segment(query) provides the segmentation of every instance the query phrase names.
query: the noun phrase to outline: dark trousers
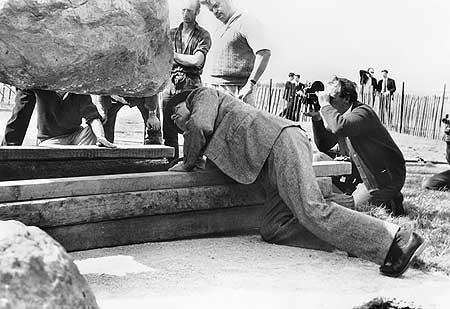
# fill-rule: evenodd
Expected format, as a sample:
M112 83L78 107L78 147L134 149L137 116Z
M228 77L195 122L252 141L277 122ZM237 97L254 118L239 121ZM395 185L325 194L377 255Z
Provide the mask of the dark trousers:
M146 100L157 100L157 96L153 97L143 98L126 98L127 102L130 101L129 107L136 106L139 110L143 119L145 128L144 129L144 144L162 144L161 130L153 130L148 126L147 121L149 117L149 110L146 104ZM106 138L109 142L114 142L115 136L115 125L117 117L117 114L120 110L125 104L116 101L112 102L111 96L100 96L100 103L105 111L107 117L107 121L103 124ZM156 105L156 109L155 109L157 118L160 120L159 109Z
M165 111L167 105L173 96L181 92L194 89L202 86L202 83L200 77L186 77L186 82L182 88L183 89L176 89L172 83L170 86L163 94L163 133L164 145L174 147L175 153L174 160L178 159L179 157L178 132L179 131L172 119L170 114Z
M426 180L422 183L423 188L433 190L450 191L450 170L448 170L441 173L436 174L429 178L425 179ZM447 161L450 165L450 141L448 143L447 141L446 155Z
M7 123L5 130L4 137L2 141L2 146L18 146L22 145L36 103L36 99L33 91L27 90L16 89L15 105L14 105L11 116Z

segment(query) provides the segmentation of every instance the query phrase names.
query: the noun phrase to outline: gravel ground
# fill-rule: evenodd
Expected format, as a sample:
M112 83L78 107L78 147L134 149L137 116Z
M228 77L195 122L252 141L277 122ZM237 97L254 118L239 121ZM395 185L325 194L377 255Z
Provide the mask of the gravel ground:
M352 308L367 302L375 297L394 298L413 303L422 308L450 308L450 281L448 277L433 273L424 273L417 270L410 270L397 280L379 275L377 265L357 258L350 258L341 252L328 253L312 250L267 244L260 240L259 236L242 236L228 238L200 239L155 243L92 250L72 253L77 265L90 284L101 308L295 308Z

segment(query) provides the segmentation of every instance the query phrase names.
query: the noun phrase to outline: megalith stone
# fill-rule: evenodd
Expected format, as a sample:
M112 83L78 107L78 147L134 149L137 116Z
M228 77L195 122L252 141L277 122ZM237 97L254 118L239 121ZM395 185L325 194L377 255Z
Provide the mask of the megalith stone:
M62 246L37 227L28 227L17 221L0 221L0 309L33 308L98 308L95 298L85 279L80 273L69 254L65 252Z
M0 81L21 88L34 88L96 94L111 94L140 97L152 95L161 91L169 77L173 56L173 51L169 36L168 4L166 0L0 0Z

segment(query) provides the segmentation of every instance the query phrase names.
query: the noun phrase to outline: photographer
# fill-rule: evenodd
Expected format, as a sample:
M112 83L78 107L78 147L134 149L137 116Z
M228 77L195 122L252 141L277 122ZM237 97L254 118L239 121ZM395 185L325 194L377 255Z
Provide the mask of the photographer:
M441 173L436 174L433 176L424 180L422 186L424 189L444 191L450 191L450 169ZM450 120L447 115L442 121L445 125L445 129L444 134L445 132L446 152L446 160L450 165Z
M394 215L404 215L403 203L403 196L400 192L405 182L406 170L403 155L372 108L357 101L357 95L356 84L346 79L334 77L329 83L324 92L318 93L320 108L320 112L313 111L308 115L312 117L315 142L320 152L331 154L330 150L338 144L336 155L348 157L354 167L355 177L350 184L345 183L342 191L347 192L351 191L354 205L358 206L366 202L379 206L383 206ZM332 159L326 155L322 154L322 158Z

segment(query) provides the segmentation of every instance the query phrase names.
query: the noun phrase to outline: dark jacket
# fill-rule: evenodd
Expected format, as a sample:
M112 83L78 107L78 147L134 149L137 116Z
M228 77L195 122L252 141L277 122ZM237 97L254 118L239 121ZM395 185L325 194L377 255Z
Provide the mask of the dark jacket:
M349 156L351 160L356 166L363 181L369 191L375 191L383 188L394 182L400 182L405 180L406 171L404 157L387 130L382 124L378 117L372 108L359 102L357 102L352 105L351 111L343 115L339 114L337 110L330 105L322 107L321 113L329 128L325 128L323 120L313 122L314 138L319 151L326 152L339 143L340 154Z
M92 102L90 95L85 95L69 93L65 97L53 91L35 90L28 91L28 95L35 95L38 108L37 120L38 126L38 139L42 140L73 133L79 129L83 118L89 123L95 119L101 119L96 107Z
M387 81L387 89L390 93L392 95L396 90L396 85L394 80L390 78L388 78ZM377 90L378 92L382 92L383 90L383 79L381 79L380 81L379 79Z

